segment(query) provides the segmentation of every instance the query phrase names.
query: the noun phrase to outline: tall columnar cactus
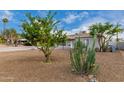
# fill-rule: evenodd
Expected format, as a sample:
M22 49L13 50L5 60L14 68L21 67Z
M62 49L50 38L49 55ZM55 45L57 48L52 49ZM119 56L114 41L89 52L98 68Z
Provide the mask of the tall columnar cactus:
M79 37L77 42L75 42L74 47L71 51L70 54L71 63L74 70L75 71L78 73L82 73L82 68L83 70L82 66L83 68L82 64L83 65L86 59L85 60L86 52L87 51L85 51L87 47L86 48L85 44L83 44L80 40L80 39Z
M78 40L75 42L74 47L71 51L70 54L71 64L74 71L82 75L84 74L88 75L89 74L96 74L97 68L98 70L98 65L95 64L95 48L94 48L95 46L96 36L94 36L93 41L92 47L89 47L89 44L88 46L83 43L80 39L79 37Z

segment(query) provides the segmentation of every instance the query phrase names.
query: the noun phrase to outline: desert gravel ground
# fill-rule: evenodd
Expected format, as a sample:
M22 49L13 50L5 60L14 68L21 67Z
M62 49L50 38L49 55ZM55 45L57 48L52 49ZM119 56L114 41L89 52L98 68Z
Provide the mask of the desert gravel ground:
M114 81L119 82L124 81L124 58L123 60L124 56L124 55L122 55L124 52L124 51L117 51L119 52L111 53L112 52L97 53L96 60L99 65L100 65L98 74L97 75L98 80L100 81L111 82L116 82Z
M38 82L43 81L43 82L47 81L51 82L52 81L59 82L57 81L63 82L67 82L65 81L72 82L82 82L87 81L86 78L83 78L79 76L81 75L77 75L71 72L71 70L69 58L69 51L67 50L63 50L57 49L56 51L55 49L51 56L51 63L47 64L43 63L44 57L42 53L37 50L32 50L13 52L0 52L0 81L25 81L29 82L31 81ZM109 81L107 82L114 81L124 81L124 60L122 54L123 52L118 52L112 53L106 52L108 53L97 53L96 60L96 61L100 66L97 76L98 81Z
M43 63L44 58L43 54L36 50L32 50L28 51L8 52L0 53L0 81L85 81L85 79L81 77L71 73L68 53L67 51L59 50L53 52L51 58L52 63L46 64Z

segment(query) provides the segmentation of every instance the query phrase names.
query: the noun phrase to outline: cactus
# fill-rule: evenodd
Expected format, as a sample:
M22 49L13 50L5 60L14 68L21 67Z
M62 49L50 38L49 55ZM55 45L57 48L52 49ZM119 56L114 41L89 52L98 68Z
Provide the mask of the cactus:
M71 61L72 69L74 69L74 71L76 71L78 73L82 73L82 68L83 70L82 66L83 68L82 64L83 66L83 61L84 63L86 59L85 58L85 51L87 47L86 48L85 44L81 43L80 39L79 37L77 42L75 42L74 47L75 48L70 51L70 57Z
M95 62L95 55L96 57L95 52L95 47L94 49L96 38L94 35L92 47L90 47L87 45L86 45L82 42L81 41L79 36L78 40L74 43L74 47L75 48L71 49L70 54L70 56L72 68L75 72L81 74L81 75L86 74L84 75L94 74L92 75L96 74L97 69L98 71L98 66Z

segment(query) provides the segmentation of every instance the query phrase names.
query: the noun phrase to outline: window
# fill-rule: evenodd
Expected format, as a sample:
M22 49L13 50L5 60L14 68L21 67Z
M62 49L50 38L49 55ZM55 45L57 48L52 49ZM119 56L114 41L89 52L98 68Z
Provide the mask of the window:
M85 39L84 42L86 45L89 45L89 39Z

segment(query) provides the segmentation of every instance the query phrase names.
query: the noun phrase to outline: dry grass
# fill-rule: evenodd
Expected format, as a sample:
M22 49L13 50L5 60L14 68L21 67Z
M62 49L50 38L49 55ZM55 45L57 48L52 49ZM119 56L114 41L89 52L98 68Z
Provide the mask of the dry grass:
M72 80L73 82L80 81L78 82L86 81L86 78L83 78L79 76L81 75L77 75L71 72L71 70L69 58L69 54L68 50L56 50L52 53L51 58L52 63L50 64L45 64L41 61L45 60L43 54L36 50L30 50L30 51L12 52L0 53L0 81L61 81L67 81L71 82ZM97 53L96 60L97 58L96 62L100 65L99 71L97 75L97 79L100 81L124 81L124 59L123 61L122 56L119 51L115 53Z

